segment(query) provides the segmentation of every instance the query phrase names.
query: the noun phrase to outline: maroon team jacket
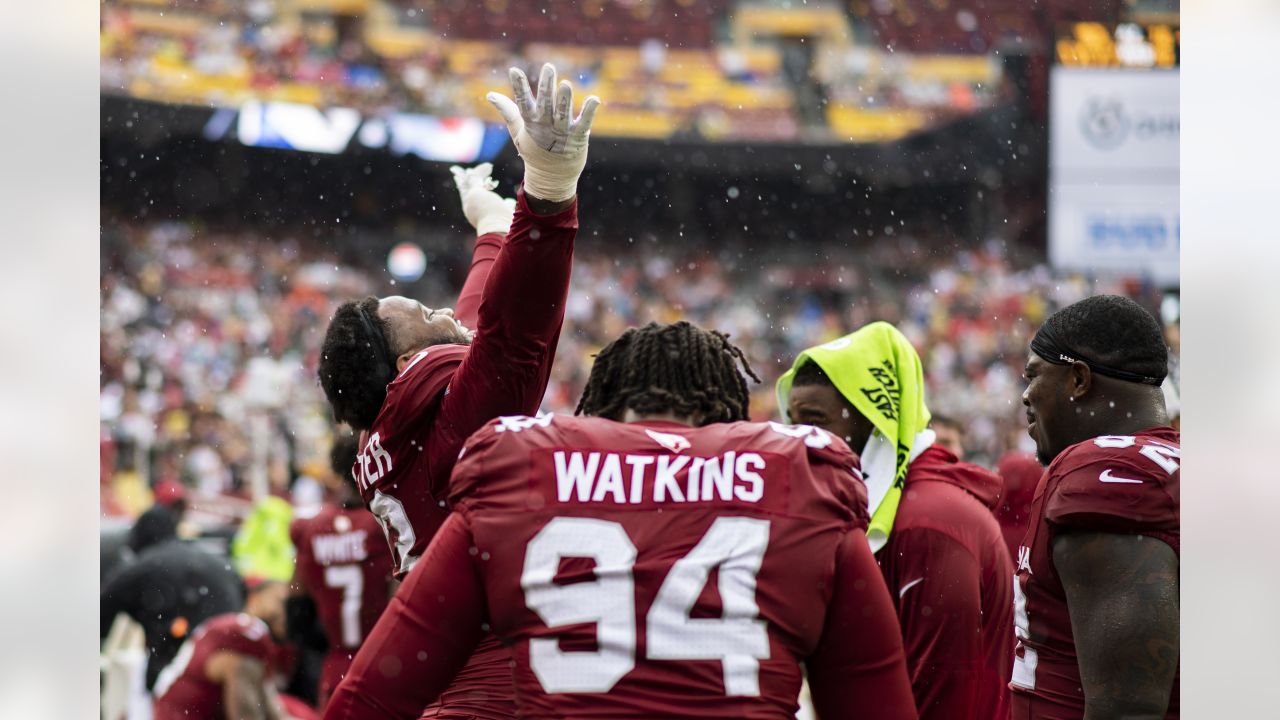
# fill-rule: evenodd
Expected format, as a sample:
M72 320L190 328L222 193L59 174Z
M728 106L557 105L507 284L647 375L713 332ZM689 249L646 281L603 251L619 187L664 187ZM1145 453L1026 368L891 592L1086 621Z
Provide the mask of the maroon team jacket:
M922 720L1002 720L1009 715L1009 681L1012 665L1013 629L1012 564L1000 528L991 511L999 501L1003 484L998 476L976 465L959 462L953 453L934 444L909 465L900 507L888 542L876 556L898 612L915 701Z

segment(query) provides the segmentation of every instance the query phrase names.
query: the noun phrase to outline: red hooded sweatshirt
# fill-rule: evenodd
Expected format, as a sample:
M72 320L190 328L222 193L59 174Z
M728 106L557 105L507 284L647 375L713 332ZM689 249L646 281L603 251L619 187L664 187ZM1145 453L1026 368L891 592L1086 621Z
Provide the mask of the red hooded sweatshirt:
M876 556L898 612L916 705L922 720L1002 720L1009 717L1008 681L1012 666L1013 630L1012 563L993 510L1000 498L1003 484L998 476L976 465L959 462L953 453L935 444L910 463L900 506L888 542Z
M1004 492L1000 503L994 513L1001 528L1012 560L1016 562L1018 549L1027 533L1030 522L1031 508L1036 487L1045 469L1032 454L1012 451L1003 455L997 464L997 471L1004 484Z

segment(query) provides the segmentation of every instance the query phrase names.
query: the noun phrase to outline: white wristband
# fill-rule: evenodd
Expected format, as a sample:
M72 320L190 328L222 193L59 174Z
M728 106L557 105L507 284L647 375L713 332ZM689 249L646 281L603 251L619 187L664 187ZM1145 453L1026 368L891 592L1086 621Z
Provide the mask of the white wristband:
M517 148L524 162L524 187L527 194L539 199L551 202L561 202L572 198L576 193L576 184L585 165L587 150L585 144L579 154L567 155L549 152L538 146L527 135L523 135Z
M487 216L478 220L476 227L476 232L477 236L493 233L508 234L513 216L509 214L504 217L496 215Z

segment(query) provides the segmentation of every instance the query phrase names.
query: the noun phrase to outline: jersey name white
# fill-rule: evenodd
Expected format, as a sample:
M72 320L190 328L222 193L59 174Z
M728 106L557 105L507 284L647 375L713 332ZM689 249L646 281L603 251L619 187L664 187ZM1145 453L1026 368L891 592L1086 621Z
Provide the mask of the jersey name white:
M766 462L759 453L730 451L711 458L667 455L632 454L592 451L555 451L554 457L558 502L599 503L607 502L620 505L639 504L647 500L656 503L684 503L706 501L737 501L756 504L763 497Z
M318 564L325 565L358 562L367 559L366 544L366 531L360 530L346 533L317 535L312 538L312 549Z

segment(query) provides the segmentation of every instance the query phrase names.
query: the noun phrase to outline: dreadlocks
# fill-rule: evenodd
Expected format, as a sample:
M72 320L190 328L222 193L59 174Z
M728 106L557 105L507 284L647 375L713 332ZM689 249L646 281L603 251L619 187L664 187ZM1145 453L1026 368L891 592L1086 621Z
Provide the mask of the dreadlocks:
M336 310L324 337L318 369L321 385L333 409L335 419L358 429L367 429L371 427L386 396L386 386L395 376L394 349L390 347L390 327L377 315L379 300L371 296L364 299L345 303Z
M630 328L598 353L575 414L620 420L627 408L641 414L669 413L696 418L700 425L748 420L749 392L738 363L756 383L760 382L740 349L729 342L725 333L700 329L685 320L670 324L651 323L641 328Z

